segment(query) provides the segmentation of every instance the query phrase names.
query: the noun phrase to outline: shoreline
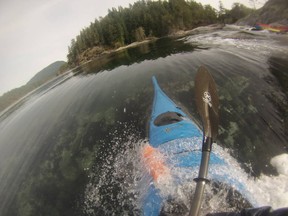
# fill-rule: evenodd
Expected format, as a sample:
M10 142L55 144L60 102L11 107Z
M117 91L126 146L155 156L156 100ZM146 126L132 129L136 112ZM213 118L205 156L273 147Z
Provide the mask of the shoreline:
M146 38L145 40L137 42L134 42L130 44L120 47L112 51L112 52L116 52L129 48L136 47L143 44L158 40L160 38L154 37L150 37L152 38Z
M125 50L126 49L139 46L140 45L152 42L157 40L160 38L155 37L151 37L138 42L134 42L130 44L122 46L118 48L109 48L105 49L104 47L95 47L88 49L84 51L80 54L80 58L78 62L71 68L68 68L71 70L76 67L78 67L84 64L86 64L103 56L103 55L107 55Z
M78 61L74 62L73 66L69 68L70 70L98 59L106 55L119 52L124 50L142 45L147 43L154 42L159 39L164 38L179 38L188 36L192 35L203 34L213 32L219 30L227 30L231 29L240 31L237 34L233 35L234 38L239 39L250 39L249 35L243 34L246 33L247 26L230 25L215 23L217 24L212 24L204 26L200 26L189 30L178 30L173 32L168 35L161 37L148 37L142 41L135 42L116 48L97 46L88 49L79 54ZM257 35L258 32L247 31L250 35ZM283 37L284 44L287 41L287 37Z
M178 30L166 36L162 37L148 37L142 41L136 42L116 48L111 48L97 47L93 47L86 50L82 52L79 56L80 56L79 61L75 64L73 68L69 68L72 69L78 67L84 64L86 64L103 56L104 55L115 53L129 48L136 47L140 45L148 43L153 42L161 38L170 37L174 38L183 37L195 34L206 33L222 29L226 25L222 24L212 24L210 25L197 27L193 29L187 30Z
M183 37L191 35L206 33L212 32L214 31L223 29L225 26L225 24L220 24L216 23L216 24L207 25L205 26L201 26L188 30L179 30L175 32L168 35L167 37Z

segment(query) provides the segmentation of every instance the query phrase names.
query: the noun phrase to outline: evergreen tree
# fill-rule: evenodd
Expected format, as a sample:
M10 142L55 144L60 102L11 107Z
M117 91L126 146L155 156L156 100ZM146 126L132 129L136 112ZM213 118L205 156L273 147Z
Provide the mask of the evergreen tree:
M231 10L228 13L227 11L227 16L225 16L229 19L229 23L233 23L240 19L241 18L242 18L248 15L254 11L253 9L247 7L242 4L238 3L234 3Z
M136 29L135 32L135 37L136 41L143 41L146 37L145 32L143 28L144 27L140 27Z

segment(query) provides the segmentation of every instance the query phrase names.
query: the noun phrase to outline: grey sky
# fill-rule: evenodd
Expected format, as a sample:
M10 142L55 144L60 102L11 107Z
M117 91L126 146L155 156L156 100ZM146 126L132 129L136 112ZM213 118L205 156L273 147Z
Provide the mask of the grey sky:
M131 3L138 1L136 0L79 0L7 0L0 0L0 91L0 95L7 91L25 84L34 75L42 69L55 61L60 60L66 61L67 49L70 44L71 39L76 37L79 33L81 29L87 26L100 16L105 16L109 8L121 6L126 7ZM229 9L234 2L239 2L249 6L249 0L222 0L225 7ZM210 4L217 9L219 4L219 0L195 0L204 4Z

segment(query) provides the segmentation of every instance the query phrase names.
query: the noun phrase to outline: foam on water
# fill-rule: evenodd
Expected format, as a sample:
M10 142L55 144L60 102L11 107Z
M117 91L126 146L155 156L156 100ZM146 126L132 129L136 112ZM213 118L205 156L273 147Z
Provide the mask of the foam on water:
M247 183L252 193L255 194L255 197L260 205L267 205L271 206L276 209L277 208L288 207L288 170L287 166L288 162L288 154L285 153L280 155L273 157L270 162L272 166L276 167L279 176L272 176L262 175L258 178L254 180L250 179Z
M143 147L147 144L147 140L139 140L137 143L133 138L128 142L121 144L123 147L121 151L117 153L116 157L106 158L106 164L102 164L102 172L91 171L90 176L91 181L86 187L83 209L86 214L91 215L95 215L102 213L112 215L121 212L122 214L134 212L137 216L140 211L143 200L151 183L154 184L160 191L160 195L165 199L179 203L189 209L190 203L196 184L192 179L198 174L198 167L195 169L188 168L174 167L170 160L169 164L172 178L162 178L157 182L153 182L148 170L144 164L142 156ZM229 150L225 149L218 145L213 145L213 152L218 156L224 159L230 166L226 168L214 166L210 166L209 171L209 178L216 175L237 178L245 187L240 190L241 192L246 191L245 195L253 205L255 207L266 205L272 206L273 208L288 207L288 173L287 168L288 158L288 154L279 155L271 159L271 163L279 172L279 176L269 176L263 175L255 179L245 173L238 162L229 154ZM217 192L212 186L207 186L205 190L205 203L202 208L202 213L222 211L234 211L242 207L242 204L235 207L225 202L231 198L231 194L240 200L239 194L228 189L232 186L233 189L239 189L238 185L231 185L227 188L222 185ZM171 205L165 204L164 209L170 209ZM169 155L164 155L165 159L169 162ZM181 184L178 183L180 178ZM112 147L111 151L115 151Z
M256 33L254 32L234 30L235 31L221 31L210 33L200 34L189 36L184 39L187 43L191 43L204 48L209 47L222 49L229 51L229 48L233 49L237 48L239 52L240 50L252 52L260 56L268 56L272 53L276 51L284 54L288 54L287 47L282 45L284 44L280 44L278 40L281 40L282 35L277 35L269 33L261 32Z

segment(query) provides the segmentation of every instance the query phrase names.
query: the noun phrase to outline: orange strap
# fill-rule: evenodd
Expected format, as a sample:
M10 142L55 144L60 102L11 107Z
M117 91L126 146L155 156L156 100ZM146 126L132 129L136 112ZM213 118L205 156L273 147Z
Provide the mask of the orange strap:
M163 155L155 148L149 145L145 145L143 149L143 154L144 162L147 168L151 174L154 180L154 181L158 181L160 177L164 177L165 176L170 175L169 169L165 164L163 157Z

